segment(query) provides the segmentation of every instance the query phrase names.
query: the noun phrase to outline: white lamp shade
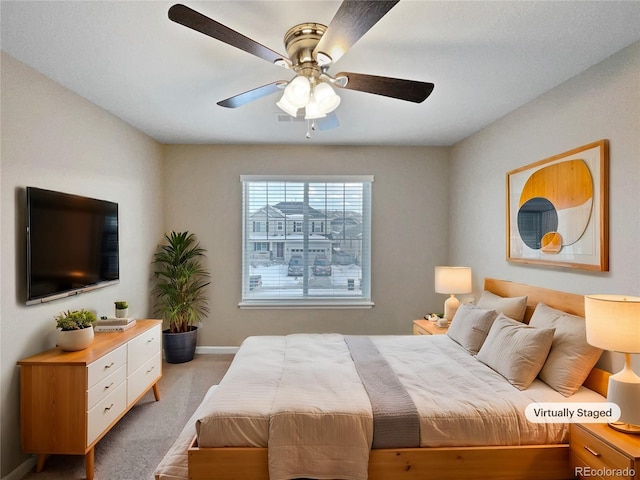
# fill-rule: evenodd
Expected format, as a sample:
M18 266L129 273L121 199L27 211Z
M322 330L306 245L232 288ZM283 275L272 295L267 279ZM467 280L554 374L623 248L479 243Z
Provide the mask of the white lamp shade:
M640 353L640 297L620 295L585 295L585 314L587 342L592 345L606 350L627 353Z
M435 266L435 289L436 293L449 294L457 294L468 293L472 291L472 273L470 267L461 267Z
M311 85L308 79L303 76L298 76L289 83L285 89L283 97L285 97L289 103L295 107L300 108L305 106L309 100L311 92Z
M320 83L315 87L314 92L315 101L317 102L319 111L326 115L334 110L339 106L341 99L330 85L326 83Z

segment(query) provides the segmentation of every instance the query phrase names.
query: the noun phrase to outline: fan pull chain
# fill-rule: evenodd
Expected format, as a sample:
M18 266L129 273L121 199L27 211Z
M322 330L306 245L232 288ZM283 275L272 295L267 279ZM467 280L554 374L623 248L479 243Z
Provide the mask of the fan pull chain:
M313 120L307 119L307 129L306 138L309 139L311 138L311 131L315 131L317 128L317 126L315 120Z

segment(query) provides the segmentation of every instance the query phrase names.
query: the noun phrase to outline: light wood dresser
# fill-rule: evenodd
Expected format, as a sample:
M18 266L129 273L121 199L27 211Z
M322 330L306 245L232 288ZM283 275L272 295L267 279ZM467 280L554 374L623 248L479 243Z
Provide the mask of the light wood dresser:
M94 467L94 446L128 411L146 392L153 388L155 399L159 400L158 382L162 374L162 324L160 320L137 320L135 326L123 332L96 333L94 341L87 349L75 352L64 352L58 347L19 361L20 369L20 403L21 447L24 452L38 454L37 471L42 471L47 456L51 454L84 455L87 480L92 480Z

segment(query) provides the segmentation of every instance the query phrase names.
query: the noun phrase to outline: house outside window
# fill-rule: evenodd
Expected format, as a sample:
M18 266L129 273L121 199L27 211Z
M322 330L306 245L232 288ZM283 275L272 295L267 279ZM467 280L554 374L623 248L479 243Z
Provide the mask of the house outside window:
M289 307L338 308L353 307L370 308L373 304L370 291L371 279L371 204L372 176L256 176L241 176L243 195L242 301L239 306L243 308L278 308Z

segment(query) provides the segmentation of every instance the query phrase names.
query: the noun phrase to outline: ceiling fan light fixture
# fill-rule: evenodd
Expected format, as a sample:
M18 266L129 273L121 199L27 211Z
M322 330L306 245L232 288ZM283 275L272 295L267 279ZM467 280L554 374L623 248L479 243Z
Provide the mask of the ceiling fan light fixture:
M327 83L320 83L315 87L313 96L318 106L319 111L326 115L328 113L332 112L340 105L341 99L335 92L333 88Z
M311 93L311 85L309 79L303 76L299 75L290 82L285 89L283 97L287 99L288 103L297 108L303 107L308 103Z

